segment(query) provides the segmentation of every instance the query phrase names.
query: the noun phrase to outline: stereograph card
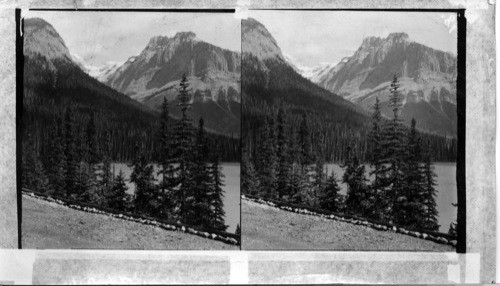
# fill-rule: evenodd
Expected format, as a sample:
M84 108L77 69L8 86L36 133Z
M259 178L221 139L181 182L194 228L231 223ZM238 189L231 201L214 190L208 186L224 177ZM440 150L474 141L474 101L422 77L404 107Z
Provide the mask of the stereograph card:
M176 4L153 1L7 1L0 4L1 49L0 84L2 127L0 158L1 217L0 284L159 284L426 283L489 283L496 282L495 109L495 4L490 1L311 1L300 3L289 1L188 1Z

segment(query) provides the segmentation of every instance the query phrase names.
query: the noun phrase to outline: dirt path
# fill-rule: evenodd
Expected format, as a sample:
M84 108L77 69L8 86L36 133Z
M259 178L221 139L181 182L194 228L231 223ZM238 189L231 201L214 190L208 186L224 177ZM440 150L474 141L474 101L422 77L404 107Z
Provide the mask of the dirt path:
M449 245L441 244L397 233L377 230L368 227L336 221L314 216L303 215L281 210L246 200L242 200L242 249L247 250L346 250L367 251L371 250L404 251L423 251L456 252L455 248Z
M175 231L168 231L154 226L118 219L104 215L84 212L68 208L58 204L23 195L22 208L22 247L28 249L32 248L45 249L64 249L77 248L100 249L145 249L206 250L218 250L223 249L238 250L239 246L231 245L193 235Z

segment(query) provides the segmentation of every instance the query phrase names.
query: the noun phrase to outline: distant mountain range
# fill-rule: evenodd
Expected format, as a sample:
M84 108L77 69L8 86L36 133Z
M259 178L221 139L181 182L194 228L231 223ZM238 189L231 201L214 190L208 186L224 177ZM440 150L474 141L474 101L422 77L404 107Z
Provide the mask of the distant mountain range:
M352 56L344 58L337 64L323 64L313 68L301 67L291 56L287 60L301 75L322 87L355 103L367 110L371 110L377 96L382 103L384 115L391 116L392 111L388 106L388 87L394 75L398 75L400 82L400 92L403 96L403 117L407 123L415 116L419 128L439 135L456 136L457 119L456 114L456 83L457 65L456 56L450 53L439 51L413 41L409 37L406 33L391 33L386 38L372 37L365 38L359 48Z
M158 36L153 37L139 55L131 56L125 63L110 62L100 66L90 65L77 55L70 52L60 37L49 36L50 32L46 31L39 31L34 35L30 36L26 42L27 53L43 54L48 59L64 59L65 62L74 64L87 74L112 88L153 109L158 110L165 96L170 102L171 106L176 106L177 90L182 74L187 73L192 95L192 104L190 111L195 125L199 117L204 117L206 129L218 133L239 136L240 130L241 107L240 80L241 58L240 53L223 49L200 40L191 32L179 32L174 37ZM176 108L171 108L170 112L173 117L180 117L180 111ZM50 26L53 34L57 32Z
M48 23L44 20L39 18L26 18L24 22L24 58L23 131L25 136L29 133L42 142L47 142L47 138L54 127L54 118L62 116L70 106L72 113L76 138L81 148L85 148L84 129L88 123L90 116L94 115L98 132L101 139L107 129L111 133L114 149L112 153L114 160L126 162L132 160L135 155L135 146L140 143L148 146L148 152L156 152L154 143L156 139L159 119L159 110L144 104L103 83L96 79L104 80L116 66L110 65L110 69L94 69L80 60L77 56L71 54L58 32ZM223 146L219 152L222 160L239 160L239 141L238 136L227 136L221 132L217 135L210 132L207 138L219 146ZM204 105L200 105L198 111L194 103L194 111L206 112L216 118L219 114ZM175 124L175 112L179 109L175 103L171 103L170 110L174 115L169 124ZM197 118L193 116L193 124L197 124ZM206 123L210 116L204 116ZM124 63L121 68L129 63ZM219 105L215 106L220 109Z

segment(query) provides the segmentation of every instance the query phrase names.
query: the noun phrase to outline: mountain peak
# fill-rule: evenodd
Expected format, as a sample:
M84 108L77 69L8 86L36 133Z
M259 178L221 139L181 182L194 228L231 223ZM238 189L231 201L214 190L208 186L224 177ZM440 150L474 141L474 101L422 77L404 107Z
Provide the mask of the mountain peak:
M251 54L255 56L261 60L269 59L273 59L277 58L284 62L286 62L285 58L282 53L282 52L273 36L269 32L263 24L252 18L243 19L241 24L242 30L242 49L243 53L247 53Z
M387 38L387 39L395 41L398 40L407 40L409 37L407 33L403 32L399 32L395 33L390 33Z
M27 56L34 56L36 55L44 57L49 60L58 59L66 61L72 61L72 57L62 38L60 36L50 23L40 18L28 18L24 20L24 54Z
M194 32L188 31L186 32L178 32L174 37L174 39L187 40L192 40L196 38L196 34Z
M158 35L151 38L148 44L149 47L159 47L168 45L171 41L191 41L196 39L196 35L194 32L188 31L186 32L177 32L174 37L170 38L167 36Z
M151 38L148 44L150 46L159 46L167 44L169 40L170 39L166 36L165 36L158 35Z

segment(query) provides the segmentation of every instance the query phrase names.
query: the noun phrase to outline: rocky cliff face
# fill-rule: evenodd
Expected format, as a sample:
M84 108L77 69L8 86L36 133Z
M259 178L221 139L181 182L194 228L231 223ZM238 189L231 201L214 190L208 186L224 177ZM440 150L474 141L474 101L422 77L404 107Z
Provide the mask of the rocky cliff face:
M130 58L107 77L106 84L117 90L122 92L152 108L158 108L166 97L175 106L178 85L183 74L187 74L192 94L192 107L190 111L195 122L201 115L205 120L205 126L212 131L227 134L240 134L240 109L241 97L240 93L241 63L241 57L239 53L221 48L202 41L192 32L179 32L174 37L158 36L152 37L144 50L139 55ZM180 111L172 107L170 113L174 116L180 116Z
M171 38L164 36L157 36L152 38L140 55L131 58L122 66L110 75L106 83L110 86L140 101L145 101L149 96L170 88L173 84L178 83L183 73L188 75L193 91L199 90L205 92L209 90L211 99L217 102L219 93L227 93L228 89L231 87L239 92L240 68L240 57L238 53L220 48L200 40L191 32L180 32ZM235 100L240 101L237 96Z
M308 78L322 87L335 93L367 109L371 110L377 96L383 105L387 105L389 94L387 87L395 74L400 79L400 92L403 96L403 117L408 121L415 117L420 128L440 134L452 135L456 133L456 82L457 66L456 57L449 53L440 51L412 41L406 33L392 33L387 38L371 37L365 38L356 52L350 57L343 59L340 63L326 71L322 70ZM390 110L386 108L382 111L390 117ZM437 119L440 123L434 123Z

